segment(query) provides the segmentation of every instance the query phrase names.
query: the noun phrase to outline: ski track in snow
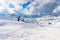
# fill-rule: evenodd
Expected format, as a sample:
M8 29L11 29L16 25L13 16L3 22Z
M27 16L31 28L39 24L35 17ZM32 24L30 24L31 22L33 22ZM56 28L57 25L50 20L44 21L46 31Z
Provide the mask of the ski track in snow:
M60 24L59 26L60 22L57 22L53 25L45 25L47 26L40 25L29 23L25 23L21 21L17 22L18 21L5 20L0 20L0 40L60 40Z

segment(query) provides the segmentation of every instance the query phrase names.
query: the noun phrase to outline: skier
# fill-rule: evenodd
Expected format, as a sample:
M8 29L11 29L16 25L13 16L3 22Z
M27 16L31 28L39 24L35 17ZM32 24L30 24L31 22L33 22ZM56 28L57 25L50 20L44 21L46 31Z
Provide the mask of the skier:
M23 19L20 15L17 20L18 22L19 20L24 22L24 17Z
M20 15L17 20L18 22L20 19Z

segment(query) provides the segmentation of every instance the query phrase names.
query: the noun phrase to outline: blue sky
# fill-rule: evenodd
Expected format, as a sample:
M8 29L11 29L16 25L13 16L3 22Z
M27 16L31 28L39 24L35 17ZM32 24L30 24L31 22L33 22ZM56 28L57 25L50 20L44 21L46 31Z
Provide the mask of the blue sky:
M48 0L48 1L47 0L43 0L43 1L42 0L27 1L27 0L25 0L26 2L25 2L23 0L19 2L19 1L17 0L18 2L16 3L16 1L14 1L14 3L10 2L10 0L9 1L7 1L8 4L4 4L5 1L4 2L0 0L1 2L0 4L2 4L0 5L0 9L1 11L0 11L0 14L3 14L5 16L4 14L15 14L16 15L17 14L17 15L23 16L24 15L27 16L27 17L31 15L31 17L39 17L40 16L41 17L41 16L46 16L46 15L54 15L57 14L57 16L60 16L59 12L60 13L59 7L60 8L60 0ZM3 11L6 10L6 11ZM1 6L2 5L2 6ZM58 15L59 14L59 15Z

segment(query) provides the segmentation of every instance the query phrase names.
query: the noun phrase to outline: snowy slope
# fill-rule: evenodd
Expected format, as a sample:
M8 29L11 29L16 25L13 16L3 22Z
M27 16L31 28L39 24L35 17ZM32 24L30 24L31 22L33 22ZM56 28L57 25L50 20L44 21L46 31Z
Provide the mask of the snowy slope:
M60 22L58 20L54 25L50 24L52 25L47 24L49 25L45 25L41 24L43 25L40 24L40 25L32 23L27 23L20 21L19 22L11 20L0 20L0 40L60 40L60 24L59 26ZM54 19L54 21L55 21L55 20Z

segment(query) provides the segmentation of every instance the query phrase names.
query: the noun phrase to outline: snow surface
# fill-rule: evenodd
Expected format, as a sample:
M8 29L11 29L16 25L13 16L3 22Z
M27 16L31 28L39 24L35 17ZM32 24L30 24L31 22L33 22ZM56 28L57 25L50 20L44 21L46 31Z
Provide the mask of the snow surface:
M55 23L54 24L50 24L50 25L47 23L46 22L44 26L43 22L44 24L44 20L41 21L43 21L42 24L30 23L26 23L21 21L11 20L0 20L0 40L60 40L60 21L59 20L55 21L57 20L54 20ZM59 19L58 17L57 19ZM52 19L51 21L53 21ZM46 24L47 24L47 25L46 26Z

